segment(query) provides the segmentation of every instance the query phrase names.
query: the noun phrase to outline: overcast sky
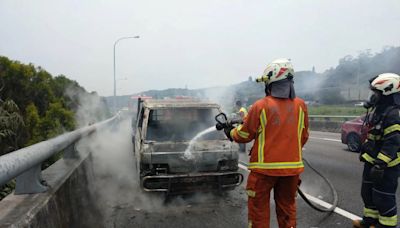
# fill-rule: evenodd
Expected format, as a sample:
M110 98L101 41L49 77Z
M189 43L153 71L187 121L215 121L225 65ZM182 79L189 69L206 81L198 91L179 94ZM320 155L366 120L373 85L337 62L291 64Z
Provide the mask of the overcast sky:
M130 94L150 89L181 88L187 87L191 89L236 83L261 74L267 63L278 57L287 57L292 59L295 70L310 70L314 65L318 73L337 65L339 59L348 54L357 55L361 50L370 49L374 52L378 52L385 46L400 46L400 0L337 0L333 1L321 0L188 0L106 0L25 0L0 0L0 54L16 60L41 66L54 75L63 74L76 81L88 91L96 91L103 96L113 95L113 44L119 37L140 35L140 39L127 39L118 43L116 51L117 79L117 94Z

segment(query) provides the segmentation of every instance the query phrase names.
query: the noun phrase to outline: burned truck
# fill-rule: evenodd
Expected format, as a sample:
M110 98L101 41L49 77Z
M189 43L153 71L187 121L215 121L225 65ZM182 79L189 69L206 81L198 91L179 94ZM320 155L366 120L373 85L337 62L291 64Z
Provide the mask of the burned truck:
M202 101L181 99L157 100L139 100L135 127L133 137L135 163L142 187L145 191L157 191L172 194L187 193L197 191L219 191L232 190L243 182L243 175L238 172L238 145L227 140L221 132L215 131L210 127L215 126L214 118L220 111L220 107L216 104ZM194 141L192 140L197 134L208 128L210 132Z

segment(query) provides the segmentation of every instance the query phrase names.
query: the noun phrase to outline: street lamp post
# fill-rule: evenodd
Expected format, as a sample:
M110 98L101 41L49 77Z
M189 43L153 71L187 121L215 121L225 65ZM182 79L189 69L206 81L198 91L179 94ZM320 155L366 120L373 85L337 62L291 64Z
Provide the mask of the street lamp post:
M128 37L122 37L118 39L114 42L113 51L113 63L114 81L114 89L113 93L114 99L114 109L116 109L116 56L116 45L117 45L119 41L126 39L136 39L141 37L139 36L132 36Z

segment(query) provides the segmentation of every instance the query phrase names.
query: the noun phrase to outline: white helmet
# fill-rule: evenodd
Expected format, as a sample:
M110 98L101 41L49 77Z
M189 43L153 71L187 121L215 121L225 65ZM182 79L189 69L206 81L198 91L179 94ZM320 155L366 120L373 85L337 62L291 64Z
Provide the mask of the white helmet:
M275 60L267 66L267 67L264 71L263 75L259 78L256 79L256 82L263 82L267 84L268 84L281 80L289 78L292 78L294 75L294 70L292 65L289 59L285 58L281 58Z
M396 74L392 73L385 73L378 75L371 83L371 89L381 91L383 95L388 95L400 92L400 76Z

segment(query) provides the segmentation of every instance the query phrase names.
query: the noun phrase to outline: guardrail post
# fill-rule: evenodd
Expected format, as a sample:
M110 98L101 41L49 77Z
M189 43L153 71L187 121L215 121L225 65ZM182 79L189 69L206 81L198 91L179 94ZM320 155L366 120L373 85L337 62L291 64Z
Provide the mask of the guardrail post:
M47 191L48 188L46 182L42 179L41 172L41 164L40 164L31 168L23 173L17 177L16 178L16 183L15 194L17 195L22 194L26 194L39 193Z
M64 155L63 157L67 159L76 159L80 158L78 151L76 149L76 143L72 143L72 144L68 146L68 147L64 149Z

